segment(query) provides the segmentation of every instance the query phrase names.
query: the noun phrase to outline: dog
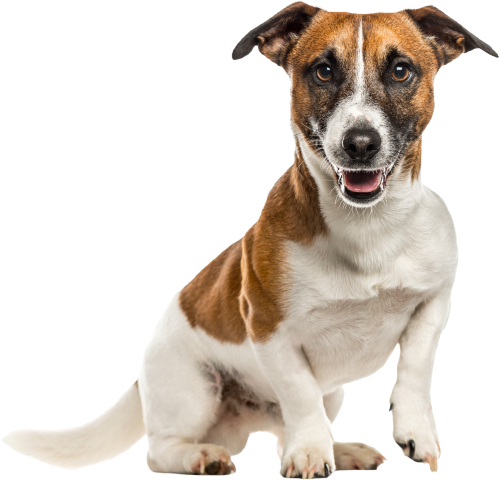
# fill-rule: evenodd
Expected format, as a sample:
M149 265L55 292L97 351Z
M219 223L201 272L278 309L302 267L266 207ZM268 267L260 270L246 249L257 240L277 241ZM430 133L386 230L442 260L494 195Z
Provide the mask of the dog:
M90 424L60 432L24 431L13 432L3 440L16 450L52 464L73 469L117 456L147 433L149 442L148 465L155 472L207 474L228 474L236 471L230 457L243 449L251 431L268 431L277 435L282 476L309 478L327 476L336 469L376 469L385 459L377 450L361 443L334 443L330 426L341 408L344 384L369 375L380 369L399 342L401 352L396 383L389 402L394 422L394 438L407 457L437 469L440 447L431 407L430 390L433 361L441 331L446 325L457 261L457 249L453 222L443 201L420 182L421 136L433 113L433 78L441 67L476 47L498 58L493 49L435 7L371 15L332 13L297 1L248 33L233 50L233 59L242 59L257 46L262 54L287 71L292 83L291 114L296 146L294 164L272 188L257 224L207 266L173 299L148 346L139 379L112 408Z

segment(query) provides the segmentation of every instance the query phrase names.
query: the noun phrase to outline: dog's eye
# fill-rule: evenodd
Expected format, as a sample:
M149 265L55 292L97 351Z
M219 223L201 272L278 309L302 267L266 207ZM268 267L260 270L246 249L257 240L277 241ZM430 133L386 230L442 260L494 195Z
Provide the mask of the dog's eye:
M410 70L408 66L404 64L400 63L395 66L395 67L392 73L392 78L398 82L402 82L408 79L410 75Z
M331 67L327 65L321 65L317 68L316 73L319 79L326 82L327 81L331 80L333 76L333 73Z

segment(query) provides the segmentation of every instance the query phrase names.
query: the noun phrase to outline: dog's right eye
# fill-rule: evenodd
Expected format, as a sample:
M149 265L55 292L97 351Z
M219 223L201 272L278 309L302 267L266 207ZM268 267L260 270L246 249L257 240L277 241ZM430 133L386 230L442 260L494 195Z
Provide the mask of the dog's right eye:
M332 79L333 75L333 73L331 67L327 65L319 65L321 66L317 67L316 73L318 78L323 81L326 82Z
M402 63L398 63L395 67L392 73L392 77L395 81L402 82L406 80L410 77L410 70L408 66Z

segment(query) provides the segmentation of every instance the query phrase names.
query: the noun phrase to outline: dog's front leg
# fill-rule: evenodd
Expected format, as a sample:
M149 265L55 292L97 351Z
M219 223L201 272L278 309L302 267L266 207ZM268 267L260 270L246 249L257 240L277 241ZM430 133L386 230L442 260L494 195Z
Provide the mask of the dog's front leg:
M391 409L393 413L394 427L394 438L407 456L416 461L429 463L432 471L437 471L437 459L441 453L431 405L430 392L433 364L439 338L448 318L450 307L450 290L446 290L417 307L400 339L400 359L398 365L397 381L393 390L391 398Z
M295 477L308 478L328 476L334 469L333 442L330 425L323 403L323 393L315 378L300 343L293 344L282 332L278 332L272 339L263 344L256 344L256 351L260 361L272 385L279 400L285 425L285 433L281 469L281 475L288 477Z

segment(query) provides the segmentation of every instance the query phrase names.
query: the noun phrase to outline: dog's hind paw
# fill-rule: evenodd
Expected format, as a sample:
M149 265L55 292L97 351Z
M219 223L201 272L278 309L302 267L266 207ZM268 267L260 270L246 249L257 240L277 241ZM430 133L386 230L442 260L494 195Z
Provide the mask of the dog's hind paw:
M334 453L336 468L338 470L375 470L387 459L375 449L362 443L344 443L334 442Z
M226 475L234 473L236 469L230 457L230 455L224 448L214 445L206 444L204 445L200 445L199 451L193 453L189 461L189 471L194 474L207 475Z

